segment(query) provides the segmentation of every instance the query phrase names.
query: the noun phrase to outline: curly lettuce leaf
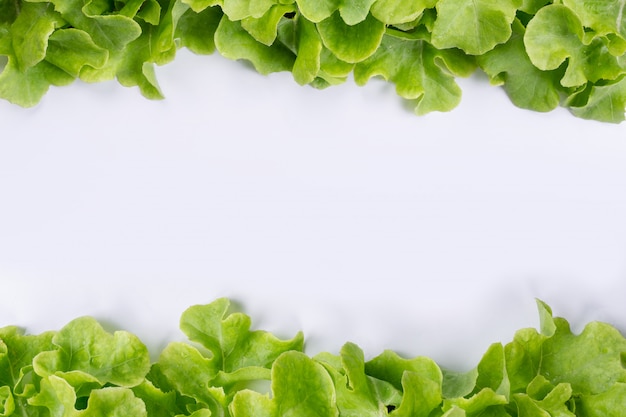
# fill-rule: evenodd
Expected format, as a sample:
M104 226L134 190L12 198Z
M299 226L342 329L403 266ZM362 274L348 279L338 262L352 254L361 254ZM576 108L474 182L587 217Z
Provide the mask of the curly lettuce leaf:
M506 42L511 35L511 25L516 15L516 11L522 4L522 0L501 0L497 1L485 0L468 1L464 0L439 0L436 5L437 17L432 33L432 44L439 49L459 48L471 55L480 55L492 49L497 45Z
M425 10L436 6L437 0L377 0L372 6L371 11L372 15L387 25L397 25L412 22L419 18Z
M402 397L401 393L388 382L376 379L367 375L365 371L365 363L363 351L356 345L352 343L346 343L341 349L339 357L325 353L317 355L314 359L325 367L333 381L336 394L337 407L341 416L350 417L377 417L384 414L388 406L397 407L400 403Z
M563 76L562 72L557 70L543 71L536 67L531 61L527 54L523 39L525 31L524 27L518 19L513 23L513 33L511 37L505 44L499 45L485 54L476 58L480 67L490 78L491 84L502 85L512 103L521 108L544 112L552 111L559 106L561 93L560 80Z
M281 340L270 333L258 330L250 330L251 320L248 315L241 313L234 313L228 314L230 303L228 299L221 298L208 305L199 305L191 307L184 312L181 318L180 326L190 340L201 344L212 353L211 361L216 364L217 368L226 372L231 372L247 366L259 366L270 368L274 360L283 352L293 350L301 351L303 347L303 336L300 332L293 338L289 340Z
M90 317L81 317L70 322L54 335L52 342L57 349L39 353L33 360L34 369L37 374L44 377L71 371L81 371L95 377L102 385L113 384L123 387L131 387L137 385L143 381L151 365L147 347L134 334L124 331L117 331L112 334L105 331L97 321Z
M268 12L278 1L272 0L259 0L255 1L243 0L223 0L221 6L222 9L231 21L237 21L252 17L253 18L260 18Z
M370 13L370 9L377 0L297 0L298 7L303 16L312 22L317 23L327 19L336 12L347 25L352 26L364 21Z
M214 36L223 15L222 10L218 7L208 7L200 12L196 12L189 8L181 10L179 15L176 21L175 38L180 40L180 45L197 54L211 55L215 50Z
M234 398L230 410L234 417L338 417L339 413L336 404L334 386L331 378L323 366L303 353L296 351L290 351L282 354L277 358L272 367L271 386L272 398L254 391L246 390L237 393Z
M562 0L563 5L572 10L581 20L584 26L591 29L599 35L612 34L618 34L622 39L626 39L626 3L622 0Z
M217 412L223 412L238 390L254 381L270 379L270 371L279 356L288 351L301 351L303 347L303 337L301 333L289 340L282 340L268 332L250 329L251 325L250 317L242 313L227 314L230 303L228 299L221 298L208 305L199 305L191 307L184 312L181 318L181 328L191 341L201 344L209 353L208 357L192 346L184 343L170 343L164 350L159 358L157 365L161 374L166 378L168 384L184 395L194 399L199 404L203 404Z
M601 80L614 80L626 72L626 68L619 58L610 53L609 47L605 39L596 37L590 41L586 41L584 27L577 15L571 9L559 4L543 7L528 24L524 37L524 43L531 62L538 68L545 71L557 69L567 61L567 68L560 83L566 87L576 87L584 85L589 81L594 82Z
M19 14L11 26L13 54L14 54L17 66L21 71L25 71L40 62L45 58L48 47L48 40L58 26L62 26L64 22L60 14L54 11L54 7L49 3L30 3L26 2L22 6Z
M279 24L285 15L291 13L296 13L296 8L292 5L275 4L266 13L259 17L247 17L241 21L242 27L259 42L265 45L270 46L274 43L277 37Z
M385 25L370 14L362 21L354 25L349 25L336 13L317 24L317 28L324 45L339 59L348 63L355 63L360 62L371 56L378 50L385 31Z
M83 30L91 36L96 44L104 48L112 51L121 50L132 41L141 36L142 30L139 24L130 17L114 13L110 14L112 11L108 2L101 0L50 0L55 8L72 27Z
M49 38L48 43L48 47L45 59L50 63L63 70L75 78L79 77L81 71L85 66L89 66L93 68L101 68L108 62L109 52L105 49L100 47L94 43L92 39L85 31L69 28L55 31Z
M217 49L221 55L233 60L245 60L250 62L258 72L265 75L274 72L291 71L295 60L294 54L286 47L280 43L274 43L270 46L260 43L247 31L242 26L242 22L233 22L225 14L220 21L215 33L214 41Z
M619 123L626 120L625 114L626 102L626 78L622 78L616 82L598 85L591 85L585 90L572 94L568 99L568 104L569 108L573 114L580 118L612 123Z
M372 57L356 65L354 75L357 84L364 85L372 76L381 76L395 84L397 94L406 99L415 101L415 113L424 114L434 111L448 111L457 106L461 99L461 89L455 81L452 69L459 75L469 75L473 70L475 64L458 50L438 50L425 40L386 35L383 39L380 47Z

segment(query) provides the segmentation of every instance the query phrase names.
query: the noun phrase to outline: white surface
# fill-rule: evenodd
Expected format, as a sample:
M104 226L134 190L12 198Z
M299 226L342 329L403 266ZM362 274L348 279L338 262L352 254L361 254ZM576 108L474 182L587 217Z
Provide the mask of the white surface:
M302 328L309 342L309 352L336 351L348 340L359 343L370 357L389 347L408 355L429 355L448 367L473 367L491 342L507 342L518 328L537 325L534 297L542 298L578 328L590 320L606 320L626 330L626 174L626 124L617 126L579 120L562 110L543 115L514 108L500 88L491 87L480 75L460 82L465 93L461 106L450 113L417 117L405 108L389 83L373 81L363 89L349 83L323 91L297 86L286 73L264 77L218 56L198 57L181 51L175 61L157 71L167 100L150 103L136 91L112 83L52 89L38 108L26 110L1 102L0 175L0 325L17 324L32 332L59 327L85 313L136 333L157 353L166 341L183 338L176 328L180 313L188 306L227 296L240 303L255 325L287 337Z

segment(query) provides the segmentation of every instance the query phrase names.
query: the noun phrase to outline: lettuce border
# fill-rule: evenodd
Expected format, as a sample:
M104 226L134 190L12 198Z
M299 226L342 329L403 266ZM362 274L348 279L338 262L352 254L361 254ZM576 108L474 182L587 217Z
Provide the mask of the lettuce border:
M220 416L243 417L364 417L384 416L441 417L487 416L504 417L582 417L619 416L626 407L626 339L616 328L601 322L590 322L580 334L572 334L568 321L554 316L549 306L538 299L539 329L528 328L517 331L511 343L492 343L475 368L465 373L443 368L428 357L404 358L389 349L368 361L359 346L348 341L337 354L326 352L310 357L305 352L302 332L285 341L263 330L252 330L250 317L240 312L232 312L229 299L221 298L209 304L192 306L182 314L180 325L190 342L170 342L152 363L147 349L137 337L125 331L107 332L91 317L80 317L59 330L29 336L16 326L0 328L0 416L59 417L201 417Z
M623 80L626 73L626 5L620 0L554 0L469 1L465 0L199 0L0 0L0 98L23 107L37 106L51 87L69 85L77 79L92 83L116 79L124 86L135 87L148 99L163 99L155 74L155 66L170 63L181 47L198 54L218 53L230 59L247 60L262 74L283 71L292 72L296 83L322 88L345 82L353 71L358 85L366 84L371 77L380 76L394 84L399 95L412 104L417 114L451 111L460 103L462 91L455 81L459 77L467 77L478 69L486 73L494 85L502 85L515 107L546 113L560 106L570 109L573 116L617 124L625 119L626 93Z

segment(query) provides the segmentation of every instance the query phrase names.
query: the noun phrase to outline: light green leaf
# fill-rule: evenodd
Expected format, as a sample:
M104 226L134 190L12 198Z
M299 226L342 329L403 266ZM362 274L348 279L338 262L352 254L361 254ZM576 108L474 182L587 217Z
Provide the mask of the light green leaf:
M410 359L403 358L393 351L386 350L381 354L365 363L365 371L367 375L390 383L399 390L403 390L403 376L405 372L409 371L422 376L436 382L442 381L443 376L440 368L432 359L421 356Z
M464 397L444 399L443 410L446 411L456 408L464 409L469 416L487 416L492 417L509 416L504 409L504 408L509 402L505 396L495 393L491 388L485 388L468 398Z
M220 11L223 5L223 0L181 0L183 4L186 4L190 6L192 10L196 12L200 12L204 10L209 7L219 6Z
M386 25L395 25L407 23L414 21L423 13L425 9L431 8L435 6L438 0L378 0L371 6L371 14Z
M333 381L322 365L300 352L296 351L289 351L280 355L274 362L271 372L271 383L272 397L248 390L242 390L236 393L229 408L234 417L338 417Z
M102 3L97 3L92 0L50 0L54 5L56 10L62 14L63 18L75 28L83 30L89 34L96 44L111 51L123 49L126 45L140 36L142 32L141 28L138 23L129 17L117 14L104 14L109 10L103 10Z
M514 392L523 392L530 383L540 372L542 349L543 342L547 339L547 336L541 335L534 329L519 329L514 336L514 340L505 346L505 350L507 369L511 384L511 390Z
M372 76L381 76L395 84L397 93L402 97L416 102L415 108L416 114L424 114L434 111L449 111L458 105L461 99L461 91L449 69L451 68L467 70L473 67L473 63L464 55L457 50L449 50L439 51L427 42L419 39L409 39L392 36L385 36L380 47L373 56L355 66L354 75L357 84L364 85Z
M53 65L45 61L41 61L34 66L24 70L19 69L17 65L14 57L9 56L7 64L0 75L0 97L10 102L23 107L32 107L38 104L44 96L51 85L66 85L76 80L64 71Z
M527 393L518 393L513 395L513 401L522 415L534 416L557 417L575 417L575 415L570 409L570 400L572 400L572 390L569 384L562 383L555 386L542 376L538 375L529 385L527 389Z
M511 34L511 25L515 17L517 9L521 6L523 0L475 0L471 1L461 0L439 0L436 5L437 11L437 17L432 34L432 43L437 49L459 48L469 54L480 55L492 49L497 45L506 42Z
M242 27L240 22L232 22L227 17L223 15L214 37L216 47L222 56L230 59L237 60L243 59L249 61L259 73L266 75L270 73L284 71L291 71L295 58L294 54L286 47L278 43L273 44L269 46L261 44L244 29Z
M260 18L266 14L277 2L274 0L257 0L253 1L247 0L223 0L222 9L231 21L239 21L249 17L256 18Z
M212 54L215 50L214 36L220 21L222 19L223 13L219 7L208 7L198 13L190 9L184 12L177 21L175 36L179 39L182 47L185 47L197 54Z
M622 383L617 383L607 390L599 394L582 396L577 402L577 415L588 417L620 417L626 409L626 384Z
M296 27L298 40L297 43L297 53L296 58L292 72L295 81L301 85L307 84L313 81L319 74L321 63L321 56L323 48L323 44L319 34L314 24L303 18L298 18Z
M547 339L542 345L541 366L541 373L553 384L564 382L571 384L574 395L601 393L609 389L616 383L626 382L626 370L623 365L621 354L626 351L626 340L615 328L604 323L594 322L588 324L580 335L573 335L566 320L556 318L557 329L553 337Z
M325 367L332 379L335 389L337 406L342 417L379 417L387 405L380 400L372 378L365 375L365 365L363 351L353 343L346 343L341 350L341 356L337 358L329 355L320 355L314 358Z
M317 23L328 18L336 11L337 11L340 5L340 0L296 0L300 12L306 19L312 22Z
M273 6L262 16L258 18L252 17L244 18L241 22L242 27L249 33L259 42L269 46L273 44L276 39L279 23L286 13L294 13L296 10L293 5L284 5L278 4Z
M567 60L567 69L560 83L566 87L575 87L583 85L588 81L594 82L601 79L614 80L625 72L624 68L616 57L610 53L606 40L599 38L594 38L590 44L583 43L584 31L581 21L569 8L558 4L543 7L529 23L524 38L524 42L529 58L536 67L542 70L555 70Z
M625 120L626 98L626 78L623 78L617 82L600 85L589 85L588 89L578 94L572 95L568 100L568 104L570 109L574 115L581 118L612 123L619 123ZM579 95L584 97L583 102L579 102Z
M132 390L135 396L143 401L145 405L148 417L171 417L185 411L180 408L177 402L176 392L172 390L173 391L164 392L153 385L150 381L147 380L132 388Z
M58 350L39 353L33 360L34 368L38 375L44 377L52 375L59 371L64 372L77 370L85 372L95 377L103 384L110 383L121 386L133 386L142 382L150 367L150 360L147 349L143 343L134 335L125 331L117 331L113 334L107 333L96 320L90 317L83 317L74 320L68 324L55 335L52 341Z
M29 405L47 408L49 412L50 417L74 417L76 413L75 405L76 401L76 393L66 380L54 375L42 379L39 393L28 400Z
M76 417L147 417L146 407L142 400L134 396L133 391L127 388L111 387L93 391L89 399L86 409L76 413Z
M522 4L519 9L519 10L528 14L532 15L536 14L538 10L547 5L553 2L552 0L523 0Z
M138 86L142 94L147 98L156 100L164 98L155 75L154 64L154 60L169 60L168 56L172 56L175 52L174 44L164 46L164 50L159 50L158 45L155 45L155 41L159 39L158 27L148 26L143 31L142 36L129 44L122 54L118 55L118 64L116 68L116 76L120 84L129 87Z
M367 18L370 13L370 7L378 0L343 0L338 9L342 20L348 25L352 26L361 23Z
M334 389L332 380L322 365L314 361L304 354L296 351L290 351L284 353L277 358L272 367L272 390L276 404L277 415L283 417L338 417L338 411L336 406Z
M341 18L346 24L351 26L362 22L369 16L372 5L378 0L296 0L300 11L305 18L312 22L317 23L327 19L333 14L338 11Z
M249 390L241 390L235 395L231 404L230 405L229 410L233 417L277 417L275 400L270 399L268 395L263 395L257 392Z
M94 68L100 68L106 64L109 54L107 50L100 47L95 44L86 32L76 29L59 29L52 34L49 39L49 43L46 55L46 60L55 65L74 77L78 77L82 68L86 66L90 66Z
M556 323L553 317L552 308L544 302L538 299L537 298L536 302L538 310L540 322L540 333L544 336L548 337L552 337L555 333L557 329Z
M379 47L385 31L385 25L370 15L362 22L352 26L346 24L337 13L317 24L318 31L325 46L342 61L349 63L355 63L360 62L374 54Z
M489 76L492 84L498 85L502 84L510 100L518 107L543 112L550 111L558 107L560 100L560 86L559 81L563 75L562 71L543 71L534 66L527 55L523 40L525 29L517 19L513 24L513 36L504 44L496 46L493 50L477 58L479 65Z
M466 372L458 372L446 369L442 369L443 375L442 388L443 396L446 398L465 397L473 392L476 385L476 381L478 376L478 369L476 368Z
M227 299L221 298L208 305L199 305L191 307L184 312L181 318L181 328L190 339L201 344L212 352L213 356L210 361L215 364L216 369L231 372L247 366L257 366L264 367L269 369L276 358L285 351L294 350L302 351L303 345L303 336L300 332L291 340L281 340L270 333L258 330L250 331L251 322L250 317L242 313L227 314L230 303Z
M13 326L0 328L0 386L8 386L12 388L18 383L17 377L23 368L31 366L33 358L40 352L55 349L52 340L56 332L45 332L39 335L24 335L23 329Z
M584 26L593 30L599 35L603 35L612 33L617 34L623 39L626 39L626 2L623 0L562 0L563 5L572 10L581 20Z
M0 417L6 417L11 416L15 410L15 401L9 386L3 385L5 386L0 386Z
M210 393L208 389L210 381L217 376L218 369L212 361L206 358L195 348L185 343L171 342L161 353L157 362L160 370L167 379L172 388L183 395L191 397L208 404L215 404L216 400Z
M82 371L74 371L64 372L58 371L54 375L65 380L74 390L77 397L87 397L93 389L97 389L102 387L102 383L94 376Z
M442 401L442 378L435 380L431 379L428 375L423 375L415 372L407 371L402 376L403 395L401 404L394 412L394 416L399 417L427 417L433 413L440 405Z
M508 399L511 393L510 384L506 368L504 347L499 343L494 343L489 348L482 358L477 368L478 373L476 383L475 392L488 388L492 389L497 394L502 395Z
M32 3L26 2L21 5L21 10L17 18L11 27L12 36L12 43L17 63L19 69L23 71L33 66L44 59L48 45L48 39L57 27L63 25L63 20L50 3Z

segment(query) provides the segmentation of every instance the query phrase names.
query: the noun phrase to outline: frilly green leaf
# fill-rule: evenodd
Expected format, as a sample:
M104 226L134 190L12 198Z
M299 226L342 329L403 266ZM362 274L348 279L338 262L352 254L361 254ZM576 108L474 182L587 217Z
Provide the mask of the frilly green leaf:
M448 111L458 105L461 99L461 90L449 68L460 69L464 73L470 68L474 68L474 62L455 49L440 51L424 40L418 39L409 39L392 36L385 36L380 47L372 57L356 65L354 72L356 84L364 85L371 77L381 76L395 84L397 93L402 97L409 100L416 100L415 110L417 114L423 114L435 111Z
M432 43L437 49L459 48L471 55L481 55L492 49L497 45L506 42L511 34L511 25L518 9L522 4L522 0L476 0L472 1L460 0L439 0L436 5L437 17L432 34Z
M42 377L47 377L59 372L82 371L91 375L98 379L102 385L109 383L125 387L131 387L142 382L150 367L150 360L147 348L135 335L124 331L117 331L113 334L107 333L96 320L90 317L81 317L70 322L53 337L52 342L58 349L39 353L33 360L35 372Z

